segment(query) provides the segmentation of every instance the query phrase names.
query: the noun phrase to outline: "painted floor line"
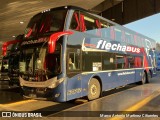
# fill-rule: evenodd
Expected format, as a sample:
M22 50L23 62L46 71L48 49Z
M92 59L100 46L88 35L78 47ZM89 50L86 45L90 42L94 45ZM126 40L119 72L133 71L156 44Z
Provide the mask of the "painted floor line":
M20 101L7 104L0 104L0 107L11 107L24 104L37 101L38 100L22 100L24 101Z
M131 112L132 113L132 111L136 111L147 104L148 103L155 98L160 95L160 90L156 91L155 92L146 98L140 101L141 101L129 108L128 109L124 110L124 112L122 112L122 114L125 114L125 112ZM125 119L125 117L114 117L110 119L109 120L122 120ZM108 120L108 119L107 120Z

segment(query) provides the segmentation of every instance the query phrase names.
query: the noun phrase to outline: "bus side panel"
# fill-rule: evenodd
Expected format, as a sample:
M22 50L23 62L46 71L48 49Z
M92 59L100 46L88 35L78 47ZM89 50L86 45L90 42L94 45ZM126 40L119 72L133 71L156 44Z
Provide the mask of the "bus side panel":
M81 75L79 74L75 75L74 77L68 78L67 79L67 85L66 83L67 87L66 93L67 97L67 101L70 100L81 97L82 95L81 96L82 88L81 83L82 79L81 81Z
M93 77L93 73L89 73L91 74L82 74L82 88L83 92L82 90L82 96L87 96L88 94L88 88L89 80Z
M119 72L115 71L109 72L102 72L98 73L98 72L95 74L91 73L87 75L83 75L82 80L83 78L82 83L82 88L83 90L86 89L87 91L88 87L89 82L88 80L94 77L98 77L100 80L102 84L102 91L105 91L116 88L116 87L123 86L130 83L134 83L135 81L135 74L134 70L130 71L131 74L127 75L122 75L124 73L128 71L123 71ZM89 92L85 91L82 92L82 96L86 96L88 93ZM120 75L121 74L121 77Z
M117 83L118 81L118 86L124 86L128 84L136 82L135 81L135 70L121 70L123 71L118 71L117 73L118 79Z
M94 77L98 77L102 83L102 91L105 91L116 88L117 87L126 85L132 83L136 83L134 82L140 81L142 76L141 75L143 71L143 68L142 70L137 69L139 70L130 70L106 72L102 72L98 73L98 71L95 75L95 73L91 73L79 74L71 78L68 78L67 81L67 101L70 100L77 98L78 98L89 95L88 94L88 90L89 80Z
M102 91L103 91L115 88L115 87L119 85L118 84L116 81L118 80L117 73L118 72L113 71L111 72L105 72L99 73L101 78L102 84Z
M90 82L91 78L96 77L97 79L97 76L102 84L102 91L108 90L116 87L117 85L116 81L117 79L116 73L114 72L110 73L112 72L105 72L99 73L97 72L96 74L92 73L90 73L82 75L82 91L83 89L82 94L82 96L87 96L88 94L88 90L89 80Z
M93 77L97 77L101 80L102 84L102 91L111 89L117 87L119 84L115 81L118 79L117 74L118 73L113 71L112 73L108 72L96 73L98 74L91 73L83 74L79 74L71 78L68 78L67 81L67 101L70 100L77 98L84 97L82 96L87 96L88 94L88 88L89 82Z
M137 69L136 71L135 69L136 74L135 78L136 76L135 82L141 81L142 80L142 76L144 69Z

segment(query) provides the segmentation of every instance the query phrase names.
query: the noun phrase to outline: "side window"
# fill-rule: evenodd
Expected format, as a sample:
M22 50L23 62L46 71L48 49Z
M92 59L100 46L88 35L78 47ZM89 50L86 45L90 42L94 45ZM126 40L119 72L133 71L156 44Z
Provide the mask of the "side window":
M116 55L116 65L117 69L127 69L128 67L128 61L127 56L123 55Z
M85 32L91 34L98 36L101 36L102 32L101 34L101 27L102 27L100 22L99 19L93 16L88 15L84 15L84 22L83 24L82 22L82 27L84 23L85 26ZM83 15L80 16L83 18Z
M109 38L110 40L111 36L111 33L110 28L111 24L105 21L101 21L101 29L102 37L105 38Z
M116 41L121 41L122 37L122 31L121 30L116 28L115 31L115 37Z
M91 17L85 15L84 18L86 27L86 31L89 32L93 32L94 33L97 28L95 21L95 19Z
M143 63L142 58L143 57L138 57L140 56L136 57L135 56L135 61L134 62L135 68L141 68Z
M135 58L132 56L128 56L128 58L129 68L134 68L134 62Z
M101 54L100 52L85 52L83 53L82 62L82 67L83 71L101 71L102 69Z
M78 31L80 30L80 26L79 17L79 13L78 12L74 12L74 14L73 14L70 26L70 29Z
M113 53L109 53L105 52L103 53L102 54L102 65L103 63L102 67L103 65L102 69L105 70L114 70L115 68L115 54Z
M117 69L123 69L124 65L124 60L123 56L117 55L116 56L116 63Z
M133 35L129 33L126 32L125 34L126 42L132 44L136 44L134 42Z
M101 36L101 24L98 17L97 19L96 17L86 13L80 13L80 22L81 30L82 32L86 32L86 33L98 36Z
M74 52L70 52L68 58L68 69L71 71L76 70L80 70L80 54Z
M142 57L138 56L134 57L132 56L128 56L129 68L141 68L143 65L143 61Z

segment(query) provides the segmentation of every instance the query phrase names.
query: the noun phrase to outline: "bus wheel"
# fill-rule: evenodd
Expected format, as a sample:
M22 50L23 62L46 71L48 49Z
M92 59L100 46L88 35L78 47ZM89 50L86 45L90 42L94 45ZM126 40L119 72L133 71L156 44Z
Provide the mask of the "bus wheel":
M140 84L142 84L142 85L146 83L146 78L147 80L146 75L146 73L144 72L142 77L142 81L141 79Z
M151 77L152 79L152 75L151 71L149 71L147 79L147 83L150 83Z
M89 83L88 90L88 99L91 100L95 100L93 99L99 98L101 90L100 84L98 80L94 78L92 78Z

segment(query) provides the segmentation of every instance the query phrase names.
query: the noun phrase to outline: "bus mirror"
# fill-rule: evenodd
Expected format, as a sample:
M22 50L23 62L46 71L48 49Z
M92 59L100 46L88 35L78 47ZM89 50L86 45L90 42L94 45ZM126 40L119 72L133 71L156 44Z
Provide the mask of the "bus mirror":
M71 31L65 31L63 32L58 32L54 34L51 35L48 43L48 52L50 53L54 53L56 46L56 42L60 37L66 35L70 35L74 33Z
M2 47L2 55L5 56L7 51L7 44L5 42Z
M21 41L22 40L11 40L13 41L4 42L2 48L2 55L5 56L7 52L7 47L11 44L15 44Z

